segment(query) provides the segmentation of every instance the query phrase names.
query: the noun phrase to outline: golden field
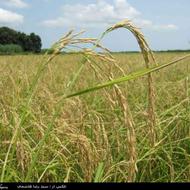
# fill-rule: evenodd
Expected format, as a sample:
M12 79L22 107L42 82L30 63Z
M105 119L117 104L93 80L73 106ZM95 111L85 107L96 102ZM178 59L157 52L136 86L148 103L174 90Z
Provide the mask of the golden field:
M189 75L190 71L189 64L190 60L187 59L160 70L152 73L155 96L155 120L154 132L149 128L148 102L148 93L147 76L142 77L78 96L65 99L66 95L79 91L134 72L146 67L141 53L118 53L113 55L117 61L117 67L111 63L98 61L94 63L81 63L83 56L75 54L58 55L44 68L38 73L42 64L50 55L30 55L0 56L0 168L1 182L84 182L188 182L190 178L190 89ZM188 53L154 53L158 66L183 56ZM152 143L153 132L156 140Z

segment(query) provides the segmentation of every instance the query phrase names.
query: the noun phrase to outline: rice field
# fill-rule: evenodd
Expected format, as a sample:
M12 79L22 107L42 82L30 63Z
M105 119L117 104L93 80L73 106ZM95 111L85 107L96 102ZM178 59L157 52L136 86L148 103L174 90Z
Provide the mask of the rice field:
M190 71L188 53L152 53L142 34L129 23L120 23L109 28L102 36L120 27L126 28L132 32L137 40L142 53L111 53L94 39L88 38L77 38L79 34L74 35L71 31L53 46L53 54L37 55L0 56L0 176L1 182L188 182L190 178L190 87L189 75ZM94 46L90 49L83 48L79 53L71 53L59 54L66 45L77 45L81 43L89 43ZM101 53L93 50L97 46L107 53Z
M71 84L74 75L79 66L80 55L58 55L48 66L44 75L40 80L28 105L25 104L30 87L37 71L44 56L31 55L23 56L1 56L0 63L1 67L0 82L0 135L1 141L0 146L0 160L1 182L22 182L26 181L35 182L122 182L130 181L141 182L186 182L190 180L190 128L189 89L189 61L185 60L157 72L153 73L156 99L155 103L156 115L156 138L154 146L151 141L149 126L147 119L148 115L147 110L148 106L147 91L147 76L119 84L118 88L110 87L83 95L67 99L62 98L65 93L72 93L107 80L106 71L102 66L101 73L96 71L87 63L75 82ZM143 68L143 59L140 53L130 54L115 54L119 67L127 74ZM154 55L158 63L163 64L186 54L184 53L158 53ZM133 134L128 127L124 110L125 105L130 113L130 119L134 128ZM120 70L112 68L113 76L121 76ZM135 161L135 171L133 171L133 163L131 159L131 153ZM130 134L134 139L130 140ZM102 75L97 77L98 73Z

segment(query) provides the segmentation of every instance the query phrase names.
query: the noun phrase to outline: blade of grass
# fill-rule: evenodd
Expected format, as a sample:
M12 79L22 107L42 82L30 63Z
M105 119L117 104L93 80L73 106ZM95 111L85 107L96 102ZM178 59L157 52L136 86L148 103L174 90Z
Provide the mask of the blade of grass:
M71 171L71 167L69 167L67 173L67 174L64 180L64 183L68 183L69 181L69 179Z
M96 182L100 182L103 180L101 180L103 175L104 169L104 163L100 162L102 163L99 163L95 176L94 180L95 184Z

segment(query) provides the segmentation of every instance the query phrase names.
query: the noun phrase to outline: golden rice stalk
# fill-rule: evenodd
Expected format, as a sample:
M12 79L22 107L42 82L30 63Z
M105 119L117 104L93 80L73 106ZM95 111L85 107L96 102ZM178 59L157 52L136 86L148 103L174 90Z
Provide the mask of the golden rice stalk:
M93 127L93 132L95 136L96 142L96 146L99 153L99 158L98 156L99 162L104 161L106 162L106 166L110 166L113 160L111 152L111 146L109 142L108 135L108 134L104 125L104 122L102 117L100 113L94 112L95 123L93 124L97 127Z
M118 85L114 85L114 90L116 93L117 100L124 114L124 123L126 127L128 132L127 135L127 148L128 146L127 154L127 158L129 155L129 165L128 172L129 170L127 182L134 182L135 180L137 167L136 166L137 157L136 146L136 137L134 128L134 124L133 120L127 100L120 89ZM121 71L122 74L125 75L124 71L117 64L113 59L112 64L103 64L104 68L102 69L99 64L96 63L96 61L89 59L90 67L93 69L96 76L98 80L104 80L104 76L106 76L109 80L113 80L114 76L112 72L112 71L111 67L114 66L117 70ZM109 93L105 90L106 96L109 100L113 109L115 109L114 108L116 104L115 100L111 97ZM105 59L101 60L104 61L108 61ZM118 144L119 146L119 142L117 138ZM107 72L102 72L105 71Z
M150 67L150 63L152 62L156 63L152 52L142 33L137 27L133 25L131 21L126 19L114 25L109 28L103 33L102 38L108 33L115 30L119 28L125 28L129 30L135 37L138 43L140 48L143 55L144 60L146 65L146 69ZM153 83L153 79L152 74L149 74L148 77L148 98L149 102L148 109L148 119L149 117L148 123L150 131L150 137L151 145L153 146L155 145L156 137L156 131L155 127L156 123L155 106L155 91Z
M57 54L61 53L62 50L67 48L68 47L74 47L78 49L80 49L80 51L78 50L72 50L72 52L81 53L86 59L86 61L88 61L88 57L98 58L100 61L105 62L115 62L115 60L108 49L99 44L97 39L95 38L76 38L85 32L83 31L76 34L73 34L73 30L71 30L57 42L54 44L50 50L52 53L47 62L50 62ZM88 44L92 45L92 49L91 47L90 49L81 47L81 44ZM99 48L104 53L99 53L93 50L96 48Z
M116 92L118 99L120 105L123 111L124 117L124 124L127 129L127 145L128 149L127 153L129 157L129 166L128 171L127 182L134 182L136 177L137 167L136 162L137 164L137 159L136 142L136 136L134 127L134 123L133 119L128 103L127 99L123 94L121 90L118 85L114 85L114 88Z
M70 31L66 34L57 42L51 47L50 52L52 52L52 56L50 56L47 62L51 61L57 54L61 53L62 50L67 46L74 44L89 43L94 44L95 40L96 41L98 40L94 38L75 38L77 37L84 33L84 31L80 32L76 34L73 34L74 31L72 30Z
M94 72L97 79L99 80L103 80L103 78L99 71L97 69L93 64L90 64L90 66ZM115 101L113 100L111 96L108 92L108 91L104 89L104 91L108 100L109 100L111 104L110 105L113 111L115 105Z
M101 64L101 66L98 62L97 64L96 58L97 59L101 60L103 63L105 62L109 62L109 66L111 66L110 62L111 63L115 63L115 62L114 58L110 57L109 55L101 54L99 56L99 53L93 52L91 53L93 54L89 54L87 55L92 55L95 59L92 59L92 57L90 57L87 59L87 63L88 61L90 67L93 71L97 79L97 80L102 81L106 80L105 79L105 76L109 79L111 73L110 68L107 68L106 65L106 64ZM106 96L110 102L112 104L110 104L112 109L114 109L115 105L115 102L111 96L111 95L105 88L104 91L106 95ZM104 68L105 66L106 68Z
M93 173L97 164L97 154L95 149L90 142L90 140L84 135L77 134L71 133L67 133L66 135L75 146L76 147L78 152L79 152L79 163L84 173L84 176L85 182L90 182L92 181Z
M20 167L23 175L24 174L25 174L26 171L29 163L30 163L30 158L31 160L30 156L29 152L30 152L28 149L28 142L22 138L21 141L17 141L16 146L16 156L19 168Z
M136 145L136 137L134 127L134 123L132 115L129 107L128 102L118 85L114 85L114 90L116 93L118 102L121 107L124 114L124 123L126 127L128 132L127 135L127 143L128 149L127 154L129 157L129 170L127 182L134 182L135 180L137 168L136 165L137 158ZM113 80L114 76L110 67L113 66L110 64L108 65L104 64L106 71L110 71L108 72L102 73L102 71L99 72L95 70L95 73L99 74L101 79L104 77L100 75L102 74L108 77L109 80ZM125 75L124 72L116 63L114 66L116 68L120 71ZM111 102L114 102L113 107L115 104L115 102L110 96L106 96L111 98L108 99L111 99Z
M111 57L109 54L105 54L96 52L91 49L84 48L82 52L80 53L82 53L89 56L97 58L101 61L104 62L112 62L110 63L115 62L115 60L112 55Z
M109 32L113 31L119 28L125 28L129 30L135 37L141 50L143 54L144 59L147 66L148 68L150 61L150 57L155 63L155 59L153 54L148 44L145 39L143 34L142 33L137 27L133 25L131 21L127 19L124 20L110 27L103 33L102 37L104 36Z

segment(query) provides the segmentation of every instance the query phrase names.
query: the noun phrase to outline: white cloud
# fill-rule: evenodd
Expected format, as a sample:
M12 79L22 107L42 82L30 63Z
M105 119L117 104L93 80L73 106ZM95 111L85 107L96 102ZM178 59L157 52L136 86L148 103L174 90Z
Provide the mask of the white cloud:
M28 6L29 5L22 0L0 0L3 1L4 4L11 7L24 8Z
M175 25L173 24L170 24L166 25L155 25L155 27L154 28L159 30L160 29L165 29L172 30L176 30L179 28Z
M145 28L153 30L158 30L156 31L161 30L177 30L178 28L179 27L173 24L169 24L165 25L161 24L154 24L152 21L143 19L136 18L134 21L134 22L138 27Z
M10 11L0 8L0 24L19 24L23 22L24 18L23 16L14 12Z
M159 29L168 29L172 30L177 29L177 26L173 25L174 24L162 25L156 25L154 24L149 20L142 19L142 16L140 12L135 8L128 3L127 0L114 0L113 4L109 3L105 0L97 0L97 2L85 5L87 4L74 4L70 5L68 4L63 6L63 15L57 18L43 21L43 25L47 26L48 27L71 27L75 26L84 27L97 27L106 26L108 25L127 18L131 20L135 23L140 27L141 27L158 30Z
M106 2L106 1L102 0L98 0L96 4L90 4L86 5L84 4L68 5L64 5L63 8L63 16L55 19L43 21L46 26L65 26L71 25L69 26L84 25L92 26L97 25L104 25L109 23L113 23L124 18L134 19L136 17L141 14L138 11L132 7L124 0L115 0L113 5Z

